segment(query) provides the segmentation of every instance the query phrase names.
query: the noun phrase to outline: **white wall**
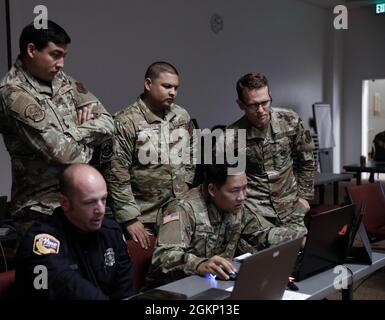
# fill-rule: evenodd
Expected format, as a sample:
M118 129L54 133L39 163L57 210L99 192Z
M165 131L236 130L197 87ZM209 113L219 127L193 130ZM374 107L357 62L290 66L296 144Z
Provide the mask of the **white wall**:
M211 127L216 124L230 124L242 115L235 103L236 96L235 85L237 78L250 71L264 72L270 81L275 106L291 106L307 121L312 115L312 103L323 100L328 82L324 80L331 67L327 63L328 41L331 10L323 9L303 2L292 0L259 1L253 0L203 0L187 1L169 0L159 1L121 0L107 1L103 0L63 1L11 0L13 56L18 54L17 43L22 27L34 19L33 9L36 4L47 5L49 12L49 18L57 22L67 30L73 40L65 67L66 72L82 81L92 92L100 98L110 112L114 113L132 102L142 90L143 77L146 68L152 61L165 60L174 64L180 72L181 85L177 103L185 106L198 121L200 127ZM219 13L224 19L224 29L217 35L210 30L209 21L213 13ZM2 181L2 185L11 185L9 181Z
M6 33L6 23L5 6L5 2L4 0L0 0L0 75L3 75L7 70L7 52Z
M375 135L380 132L385 131L385 79L369 81L369 92L368 97L369 99L368 104L369 108L368 113L368 140L369 152L371 149L373 144L373 140ZM375 116L373 111L374 107L374 103L375 95L379 96L378 97L379 105L379 114Z
M358 163L361 152L361 115L362 93L362 81L368 79L376 79L385 78L385 43L383 33L385 29L385 15L376 15L374 6L364 8L360 8L349 10L349 28L346 33L344 56L344 81L342 125L342 163Z
M324 10L296 1L279 0L271 1L240 0L188 1L169 0L161 1L117 0L108 2L104 0L70 1L52 1L12 0L13 38L17 40L22 27L34 18L32 11L35 4L47 4L50 18L62 25L73 39L65 69L68 73L82 80L107 106L112 113L132 102L141 91L145 69L153 61L163 59L172 62L179 69L181 76L179 103L186 106L203 127L210 127L215 124L232 122L240 115L235 104L235 82L242 75L251 70L264 72L270 77L275 103L295 106L307 119L311 114L311 103L322 98L324 34ZM209 20L212 13L221 14L224 20L224 30L216 36L210 31ZM18 49L14 41L13 54L17 55Z

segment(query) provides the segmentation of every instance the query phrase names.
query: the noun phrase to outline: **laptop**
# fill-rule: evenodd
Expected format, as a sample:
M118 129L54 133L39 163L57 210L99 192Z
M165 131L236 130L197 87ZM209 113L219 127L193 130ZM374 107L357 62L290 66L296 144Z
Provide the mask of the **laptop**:
M309 223L305 246L298 256L292 275L295 281L301 281L311 276L333 267L344 263L346 256L350 238L350 234L355 213L355 204L345 206L330 210L322 213L311 215Z
M358 210L354 218L353 224L350 236L349 243L347 250L347 254L345 262L349 263L372 264L372 252L370 242L363 224L363 219L366 207L363 203ZM361 245L357 247L355 240L359 240ZM359 239L356 239L358 235Z
M211 288L189 298L189 300L221 300L225 299L236 300L281 300L288 283L288 278L296 260L303 238L294 239L258 252L242 260L232 292L223 289Z

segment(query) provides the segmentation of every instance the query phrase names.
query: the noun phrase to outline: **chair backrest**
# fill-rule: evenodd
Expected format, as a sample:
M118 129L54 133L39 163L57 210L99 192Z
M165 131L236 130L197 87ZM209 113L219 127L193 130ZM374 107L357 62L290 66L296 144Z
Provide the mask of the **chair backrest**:
M374 137L373 144L373 149L372 151L373 155L373 159L376 161L385 161L385 131L379 133Z
M385 195L382 186L380 182L371 183L354 186L348 186L347 191L349 195L351 201L358 206L365 202L366 208L365 214L363 219L365 228L369 236L377 238L385 238Z
M133 267L134 279L134 287L139 291L143 285L146 276L151 262L153 252L155 247L156 237L150 234L150 246L147 250L143 249L139 243L131 239L126 241L128 250L132 263Z
M3 300L9 298L9 296L12 290L15 280L15 270L11 270L9 271L0 273L0 300Z

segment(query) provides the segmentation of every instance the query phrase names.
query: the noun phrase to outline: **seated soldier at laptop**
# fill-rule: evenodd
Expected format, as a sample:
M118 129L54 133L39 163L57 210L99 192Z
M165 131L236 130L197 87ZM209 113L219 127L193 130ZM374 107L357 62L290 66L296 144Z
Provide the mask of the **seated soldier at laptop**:
M149 272L146 279L146 289L164 284L186 276L195 274L199 275L214 274L220 279L227 279L235 270L231 262L234 256L241 254L254 252L279 243L302 235L295 230L285 227L276 227L261 216L253 213L244 205L247 182L245 171L233 173L227 165L212 165L207 167L206 174L206 182L202 185L187 192L179 199L168 203L158 215L157 219L158 237Z

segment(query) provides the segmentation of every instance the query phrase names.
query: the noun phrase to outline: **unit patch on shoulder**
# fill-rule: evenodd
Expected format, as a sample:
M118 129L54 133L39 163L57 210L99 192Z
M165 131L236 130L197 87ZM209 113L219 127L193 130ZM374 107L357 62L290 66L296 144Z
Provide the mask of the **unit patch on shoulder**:
M88 93L88 91L81 82L75 82L76 88L79 93L86 94Z
M34 253L38 255L53 254L57 254L59 253L60 241L51 235L47 234L37 234L34 239L33 250Z
M105 162L110 160L113 154L113 143L111 139L108 140L102 143L101 148L101 162Z
M163 224L166 224L172 221L176 221L179 220L179 213L177 212L173 212L169 214L163 218Z
M39 122L45 119L45 114L44 110L41 107L36 104L31 104L27 106L25 110L25 114L26 118L28 118L34 121L35 122Z

